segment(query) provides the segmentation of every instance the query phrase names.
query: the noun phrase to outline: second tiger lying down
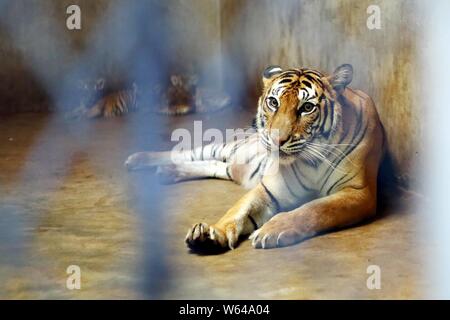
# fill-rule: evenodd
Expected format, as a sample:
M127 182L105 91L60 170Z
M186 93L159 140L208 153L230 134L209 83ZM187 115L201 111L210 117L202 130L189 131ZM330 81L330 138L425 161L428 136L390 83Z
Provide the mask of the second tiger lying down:
M270 67L265 70L263 78L264 87L259 103L256 121L257 133L245 139L222 145L210 145L185 152L143 152L130 155L125 164L130 169L151 166L159 166L158 171L175 182L186 179L212 177L232 180L252 189L240 200L217 222L211 225L201 222L193 225L186 237L186 243L193 250L207 249L211 247L234 249L240 236L250 235L254 248L271 248L291 245L323 232L352 225L374 215L376 210L377 174L384 151L384 139L383 130L373 102L366 93L346 87L352 80L353 70L350 65L341 65L330 77L311 69L295 69L283 70L279 67ZM250 147L259 141L269 150L277 150L280 158L278 170L271 174L265 174L275 163L273 157L263 153L248 152ZM244 164L235 160L243 154L249 160Z

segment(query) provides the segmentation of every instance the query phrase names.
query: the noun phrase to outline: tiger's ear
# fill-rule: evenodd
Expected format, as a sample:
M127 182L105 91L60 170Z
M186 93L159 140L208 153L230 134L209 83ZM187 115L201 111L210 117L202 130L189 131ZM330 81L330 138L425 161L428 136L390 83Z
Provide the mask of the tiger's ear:
M105 85L105 80L104 78L100 78L96 80L95 89L98 90L103 90Z
M181 84L181 80L179 76L177 75L171 75L170 78L171 83L173 86L177 86Z
M263 82L264 86L267 86L272 78L283 71L281 67L279 66L270 66L266 68L263 73Z
M352 65L348 64L343 64L337 68L331 76L327 77L327 79L330 84L333 88L335 90L339 93L340 93L351 83L353 76L353 69Z
M190 86L196 86L198 83L198 76L195 74L193 74L188 77L188 81Z

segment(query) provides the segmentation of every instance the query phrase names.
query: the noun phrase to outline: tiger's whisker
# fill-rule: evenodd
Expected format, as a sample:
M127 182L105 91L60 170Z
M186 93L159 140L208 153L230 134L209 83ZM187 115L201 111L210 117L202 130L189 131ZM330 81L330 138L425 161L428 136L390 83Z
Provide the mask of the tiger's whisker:
M317 148L319 148L324 151L329 152L334 155L340 157L338 156L343 156L343 160L344 159L354 166L357 166L343 151L337 148L333 149L328 149L322 145L307 143L308 144ZM339 152L339 154L338 154L334 152Z
M337 167L318 150L313 148L311 145L310 145L305 146L309 149L309 151L316 155L316 156L322 160L328 165L335 170L341 172L341 173L345 173L346 172L342 170Z

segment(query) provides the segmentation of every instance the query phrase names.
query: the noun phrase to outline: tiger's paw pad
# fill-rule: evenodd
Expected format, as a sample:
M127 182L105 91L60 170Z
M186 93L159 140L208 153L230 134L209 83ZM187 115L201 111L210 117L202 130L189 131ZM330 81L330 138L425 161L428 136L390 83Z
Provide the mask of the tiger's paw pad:
M213 253L222 252L228 249L229 246L233 250L234 243L235 242L228 240L224 232L213 226L209 226L205 223L197 223L189 230L186 236L185 241L187 245L191 250L196 252Z

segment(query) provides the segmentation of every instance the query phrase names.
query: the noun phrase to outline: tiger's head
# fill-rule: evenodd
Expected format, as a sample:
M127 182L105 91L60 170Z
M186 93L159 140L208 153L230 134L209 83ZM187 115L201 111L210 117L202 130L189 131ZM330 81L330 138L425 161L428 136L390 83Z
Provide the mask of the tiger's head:
M89 108L104 94L105 90L105 82L106 82L104 78L97 78L95 79L83 79L78 81L78 89L80 93L80 106L84 108Z
M257 128L261 135L262 143L269 149L278 148L280 159L293 160L299 156L307 145L327 138L334 133L340 116L335 109L335 104L340 96L352 79L353 69L351 65L345 64L337 68L333 75L327 76L315 70L305 68L284 70L277 66L267 67L263 74L263 92L259 99L256 121Z

